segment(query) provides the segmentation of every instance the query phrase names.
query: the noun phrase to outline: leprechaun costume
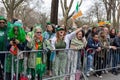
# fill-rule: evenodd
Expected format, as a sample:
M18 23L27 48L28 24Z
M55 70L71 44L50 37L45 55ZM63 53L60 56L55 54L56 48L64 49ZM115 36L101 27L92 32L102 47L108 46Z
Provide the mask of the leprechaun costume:
M41 52L38 52L34 53L36 52L31 52L28 57L28 73L31 77L32 75L32 80L34 80L37 73L37 77L41 79L42 79L42 76L45 71L45 66L42 62L42 52L40 51ZM32 50L42 50L43 48L43 39L42 34L39 38L39 39L36 40L35 36L34 38L37 29L38 29L42 30L40 25L38 25L34 27L33 31L28 33L27 35L30 39L31 40L27 42L27 47L31 49Z
M18 54L20 50L24 50L26 37L25 32L22 28L21 25L22 24L14 23L12 28L9 30L8 35L9 44L8 45L8 50L9 50L11 54L8 54L6 59L6 63L7 67L6 65L7 80L12 78L10 78L12 66L14 67L14 68L13 72L16 73L15 70L16 72L16 63L15 58L16 60L16 55ZM23 54L21 55L22 57L19 57L19 70L18 70L20 75L21 72L22 74L23 68ZM13 64L12 61L12 56L13 58Z

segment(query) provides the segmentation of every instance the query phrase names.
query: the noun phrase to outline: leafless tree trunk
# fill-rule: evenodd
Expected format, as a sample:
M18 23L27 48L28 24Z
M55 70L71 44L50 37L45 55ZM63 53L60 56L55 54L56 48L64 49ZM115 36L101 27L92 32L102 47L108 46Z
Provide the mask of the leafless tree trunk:
M103 0L106 10L107 18L106 16L107 21L110 21L111 23L111 11L112 7L111 9L112 5L112 0Z
M51 7L51 14L50 19L51 23L58 24L58 10L59 0L52 0Z
M112 3L113 8L112 6L112 11L113 23L113 27L117 28L116 27L116 7L115 9L116 5L116 0L113 0Z
M120 1L118 1L117 10L117 21L116 21L118 29L119 29L120 25Z
M120 13L119 7L120 5L120 0L103 0L103 1L105 5L107 15L107 19L108 21L112 21L113 25L113 28L114 26L117 30L118 29L119 23L119 19L120 15L119 17Z
M6 8L8 21L9 19L11 21L12 20L14 15L14 10L25 0L2 0L2 4L3 3L5 8Z

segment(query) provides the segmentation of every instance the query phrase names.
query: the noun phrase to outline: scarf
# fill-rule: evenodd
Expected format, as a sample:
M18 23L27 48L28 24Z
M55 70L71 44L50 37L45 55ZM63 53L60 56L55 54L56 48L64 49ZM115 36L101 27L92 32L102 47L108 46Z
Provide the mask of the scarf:
M45 72L46 67L42 62L42 55L41 54L43 53L39 52L37 53L36 64L36 71L38 75L39 73L41 77ZM42 49L42 47L43 37L41 35L38 42L36 40L35 45L35 49L37 50Z
M71 45L73 45L80 49L84 47L85 46L83 41L82 40L78 40L75 36L75 38L71 40Z

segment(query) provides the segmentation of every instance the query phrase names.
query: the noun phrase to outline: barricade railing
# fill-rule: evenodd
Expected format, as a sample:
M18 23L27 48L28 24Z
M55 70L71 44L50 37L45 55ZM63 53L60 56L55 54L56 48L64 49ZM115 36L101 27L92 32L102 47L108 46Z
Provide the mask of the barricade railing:
M59 56L63 56L58 58L60 58L60 60L61 60L65 58L66 58L65 69L64 68L65 72L62 74L57 74L56 76L55 71L53 68L61 67L57 65L58 66L53 65L55 66L52 66L52 71L53 75L51 76L47 76L47 78L45 74L40 78L38 79L41 80L48 80L61 78L65 77L63 78L70 78L72 74L73 75L78 74L80 75L80 72L84 80L87 80L87 78L84 74L84 68L85 70L84 65L85 67L84 62L84 58L85 50L83 49L79 50L69 49L57 49L55 50L51 50L51 52L55 52L51 54L53 59L53 57L54 57L52 64L53 64L57 63L54 61L58 60L54 58L57 58ZM16 80L18 80L19 76L18 77L19 73L19 70L18 72L19 68L19 57L21 54L25 54L27 53L31 54L32 53L36 53L41 52L42 56L42 61L45 65L46 63L44 59L48 59L46 58L45 58L47 54L46 50L33 50L31 51L22 51L18 53L17 58L17 65L16 72L17 70L16 76ZM71 68L75 69L74 67L75 65L73 64L76 59L77 59L76 64L76 68L78 67L79 72L72 71ZM24 73L25 76L28 75L28 73L27 75L25 70ZM64 55L65 53L67 55ZM77 54L77 56L74 55ZM63 63L58 63L61 64ZM26 67L25 65L24 68ZM37 79L36 75L35 76ZM64 54L62 54L63 52ZM72 63L72 67L71 65ZM52 55L53 54L55 55ZM59 55L60 54L62 55ZM78 55L79 54L81 55ZM71 57L72 56L74 57Z
M108 73L110 69L112 71L119 69L117 68L120 68L120 64L119 66L120 62L120 48L114 49L102 48L102 50L98 51L94 49L90 48L92 49L86 51L86 58L87 64L84 65L86 65L85 69L86 67L85 71L86 69L86 75L88 73L92 73L90 72L95 73L100 72L104 73ZM90 60L92 61L92 59L89 58L93 58L93 63L92 62L89 63ZM93 64L89 64L91 63ZM92 53L93 52L95 53Z
M0 61L1 64L0 65L1 73L0 71L1 75L0 74L1 78L3 78L5 80L13 80L14 76L13 78L14 72L14 65L13 67L14 63L14 59L13 61L14 56L12 54L11 55L9 51L0 51L0 57L1 55L3 60L4 59L3 61ZM11 69L12 70L8 70L8 65ZM9 77L7 76L9 75ZM4 65L3 66L3 64L4 64ZM11 74L9 74L9 73L10 73Z
M65 54L66 59L66 63L65 72L62 74L55 75L54 71L53 66L52 66L52 70L53 74L52 76L48 76L48 74L46 77L46 71L45 74L38 80L42 79L43 80L48 80L62 78L62 77L70 79L71 76L77 74L77 73L81 73L81 76L82 74L84 80L87 80L86 73L88 72L92 72L88 70L88 63L89 55L91 55L92 53L93 61L92 65L93 71L92 70L93 74L95 72L109 70L107 71L112 70L119 68L120 68L119 63L120 65L120 48L115 49L117 50L109 49L105 48L100 51L96 51L95 49L90 48L86 50L84 49L79 50L69 49L61 49L51 50L51 54L55 54L53 55L52 56L52 60L53 60L52 64L53 65L54 62L55 64L55 58L59 56L60 56L59 54L61 53L65 53L66 55ZM41 52L42 56L42 63L45 64L46 64L47 60L46 61L47 57L47 51L45 50L32 50L30 51L20 51L17 55L17 56L12 55L9 51L1 51L0 54L5 54L5 58L4 73L4 80L8 80L6 76L6 75L9 76L6 73L6 66L9 66L10 64L11 69L10 76L11 76L9 80L12 80L16 78L16 80L19 80L20 76L21 76L19 70L22 67L18 65L21 61L20 57L22 53L23 58L22 58L24 66L23 66L24 68L22 72L21 73L23 76L28 77L29 74L27 73L28 65L27 66L28 62L28 57L29 59L28 55L32 53L36 53ZM11 60L10 59L9 64L5 63L8 61L6 61L9 56ZM74 71L75 67L77 68L76 71L78 70L81 72L76 72ZM64 59L64 55L62 55L61 59L61 60ZM79 59L76 62L76 58ZM76 52L77 54L77 58L76 56ZM74 63L76 63L76 67L75 65ZM60 62L59 64L61 64ZM52 53L53 52L55 53ZM36 78L36 75L35 76Z

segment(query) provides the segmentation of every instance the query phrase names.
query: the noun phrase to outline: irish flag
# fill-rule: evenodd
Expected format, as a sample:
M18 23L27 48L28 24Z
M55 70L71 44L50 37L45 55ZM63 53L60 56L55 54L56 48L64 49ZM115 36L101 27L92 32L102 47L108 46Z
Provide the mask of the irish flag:
M76 7L75 11L76 9L76 14L78 12L79 8L79 3L77 1Z
M75 19L81 16L82 16L82 11L80 10L79 12L79 3L77 2L75 11L77 12L73 15L73 17L71 18Z

